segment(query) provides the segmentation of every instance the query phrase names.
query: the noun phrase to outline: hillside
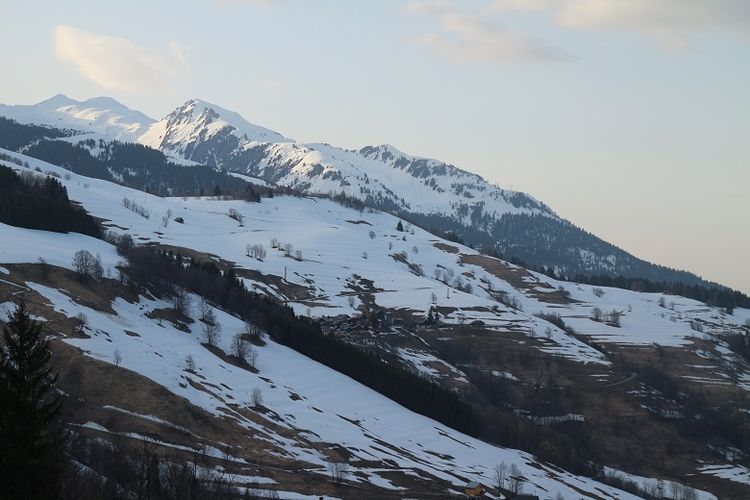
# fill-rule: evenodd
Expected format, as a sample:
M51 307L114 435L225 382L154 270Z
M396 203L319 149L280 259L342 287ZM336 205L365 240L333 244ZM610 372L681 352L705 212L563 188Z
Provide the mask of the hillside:
M539 462L526 453L491 446L411 412L343 376L268 339L257 349L256 373L231 363L216 352L231 352L232 334L244 330L244 323L221 309L210 307L215 323L221 325L220 351L207 349L201 344L200 297L193 296L182 320L162 315L173 306L163 299L132 295L127 288L107 278L93 290L70 275L72 253L83 248L100 257L106 276L112 276L120 258L111 244L83 235L37 231L0 224L4 244L0 254L3 293L7 296L19 290L27 290L36 315L62 340L56 345L64 390L75 404L71 425L85 436L109 439L116 435L149 442L170 450L203 453L210 464L221 464L237 484L277 490L286 498L330 490L328 466L339 461L349 464L345 484L335 495L396 496L408 491L419 497L421 492L458 490L472 478L490 483L493 465L502 462L518 466L526 490L571 496L589 490L593 496L605 493L612 498L631 498L630 495ZM137 241L145 241L135 228L139 226L156 237L172 228L189 228L191 234L203 223L227 217L227 229L235 229L237 222L216 211L216 205L180 209L186 224L171 223L161 228L116 202L120 195L136 197L137 193L110 183L72 175L64 181L72 196L100 216L120 215L108 225L132 229ZM181 201L145 196L151 209L171 207L179 210ZM61 176L62 170L29 158L30 165ZM42 257L51 268L44 273L31 263ZM308 477L303 483L289 475L293 472ZM114 377L120 381L116 386L103 381ZM111 374L96 382L96 374ZM252 394L257 387L262 397Z
M107 384L78 384L64 364L64 390L85 400L71 420L92 436L127 435L184 452L202 442L212 447L208 458L224 465L242 484L254 482L283 491L353 497L364 487L371 496L426 496L458 490L471 479L491 485L494 465L517 463L523 477L524 491L546 496L629 498L627 494L547 464L526 453L487 444L492 441L530 449L568 468L580 468L586 459L561 452L567 447L604 465L641 476L683 482L721 497L746 493L747 437L732 431L748 424L750 373L746 360L729 348L748 334L750 311L738 308L732 314L686 298L559 282L440 238L382 211L352 209L321 198L277 196L254 203L210 197L161 198L102 180L86 178L41 161L4 150L7 165L18 171L40 171L60 178L70 197L117 234L128 232L137 243L208 261L233 272L248 288L292 307L300 315L318 319L328 334L436 382L471 401L484 425L478 441L418 414L270 339L257 348L256 374L202 346L201 298L193 294L184 317L175 317L167 297L135 295L112 278L93 291L70 277L72 253L83 248L100 255L107 276L115 277L122 258L107 242L72 233L60 234L0 225L4 294L29 288L36 311L60 338L58 352L83 367L77 378L122 371L142 398L133 400ZM211 308L221 327L220 351L230 353L233 336L244 329L244 323L218 307ZM328 464L348 462L347 490L330 490ZM734 412L712 413L726 401L734 401ZM41 257L54 269L45 277L36 263ZM305 484L292 478L291 470L310 475ZM261 389L263 404L252 403L253 387ZM635 479L646 490L656 487L656 480ZM191 422L187 414L200 415L212 424ZM88 323L81 329L74 319L83 312ZM718 418L732 418L731 424L714 426ZM188 354L198 369L185 369ZM157 403L156 392L172 404ZM192 409L174 412L169 405ZM488 422L510 426L503 431ZM656 464L660 452L669 459Z
M172 161L202 164L259 179L269 183L319 194L342 193L362 201L371 207L391 212L422 226L457 236L470 246L526 263L529 267L551 269L556 275L569 277L598 275L643 278L656 282L678 282L714 286L691 273L648 263L561 218L542 202L525 193L499 188L477 175L440 161L406 154L389 145L367 146L357 150L348 150L325 144L299 144L269 129L250 123L236 113L197 99L191 99L157 122L108 98L96 98L81 102L59 95L35 105L21 106L0 105L0 115L26 123L38 123L90 133L91 137L76 137L69 142L84 141L88 139L140 143L160 150ZM99 148L92 148L91 153L97 157ZM43 157L57 163L57 158Z

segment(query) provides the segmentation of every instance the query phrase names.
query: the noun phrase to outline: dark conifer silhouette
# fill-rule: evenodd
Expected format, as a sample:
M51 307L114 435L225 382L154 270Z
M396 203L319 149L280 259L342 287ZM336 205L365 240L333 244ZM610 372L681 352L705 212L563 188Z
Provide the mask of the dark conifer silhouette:
M50 368L51 353L50 344L42 332L41 324L31 319L25 302L22 298L17 304L16 309L9 317L3 331L0 352L0 496L3 500L42 499L56 499L60 488L63 435L58 425L58 418L62 402L55 390L57 377Z

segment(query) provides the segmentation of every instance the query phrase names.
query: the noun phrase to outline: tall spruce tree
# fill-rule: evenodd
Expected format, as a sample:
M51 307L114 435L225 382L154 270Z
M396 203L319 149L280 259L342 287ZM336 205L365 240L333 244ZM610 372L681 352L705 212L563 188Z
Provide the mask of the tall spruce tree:
M56 376L50 368L51 353L50 344L43 334L40 323L31 319L25 302L22 298L17 304L15 311L9 315L0 344L0 500L54 499L59 496L62 461L63 435L58 423L62 400L55 390Z

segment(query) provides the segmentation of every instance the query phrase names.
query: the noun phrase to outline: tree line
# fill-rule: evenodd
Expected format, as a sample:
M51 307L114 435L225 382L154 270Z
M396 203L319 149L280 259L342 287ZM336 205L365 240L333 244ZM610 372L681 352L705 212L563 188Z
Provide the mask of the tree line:
M247 290L242 280L237 277L232 267L222 271L214 263L192 259L184 259L181 255L145 247L136 247L129 252L125 272L131 282L150 286L163 293L171 293L177 286L186 289L203 297L244 320L252 323L265 330L272 339L359 382L395 401L405 407L467 434L477 436L479 429L471 406L454 393L400 367L386 362L373 354L362 351L334 337L323 334L318 323L311 319L295 315L292 309L260 294Z
M653 281L642 278L629 278L622 276L594 275L596 276L575 275L574 282L625 289L642 292L655 293L664 293L686 297L718 307L724 307L730 314L735 307L750 308L750 297L739 291L718 285L711 286L681 282Z
M8 167L0 166L0 222L13 226L59 232L75 232L101 238L101 231L96 220L83 210L69 201L66 188L54 177L37 174L31 170L24 172L20 175Z

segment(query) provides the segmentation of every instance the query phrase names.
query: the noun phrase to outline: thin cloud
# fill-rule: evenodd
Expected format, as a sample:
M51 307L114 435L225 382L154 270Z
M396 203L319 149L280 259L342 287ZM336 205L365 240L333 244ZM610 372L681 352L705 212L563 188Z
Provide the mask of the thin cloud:
M55 53L60 60L71 64L84 76L105 89L114 91L133 92L155 87L164 87L172 80L184 74L188 68L187 60L179 44L173 43L165 50L161 52L153 51L137 45L128 39L97 34L62 25L57 27L54 32L54 41Z
M528 61L557 61L570 59L570 55L558 48L549 45L537 38L511 30L477 13L463 13L447 0L414 0L407 3L404 8L405 12L431 19L435 22L437 28L416 38L417 43L429 48L439 54L458 61L484 61L500 63Z
M739 33L746 37L750 36L750 2L745 0L559 0L494 0L490 9L496 12L519 11L543 11L551 13L557 25L569 29L613 31L630 31L646 36L656 41L666 50L680 50L690 46L693 39L699 33L715 31Z

